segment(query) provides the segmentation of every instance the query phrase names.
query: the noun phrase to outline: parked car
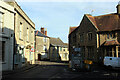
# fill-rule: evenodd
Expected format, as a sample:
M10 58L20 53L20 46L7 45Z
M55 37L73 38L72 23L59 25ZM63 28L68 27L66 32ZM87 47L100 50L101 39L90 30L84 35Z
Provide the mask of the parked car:
M106 57L108 56L104 57L104 65L108 67L115 68L120 68L120 57Z

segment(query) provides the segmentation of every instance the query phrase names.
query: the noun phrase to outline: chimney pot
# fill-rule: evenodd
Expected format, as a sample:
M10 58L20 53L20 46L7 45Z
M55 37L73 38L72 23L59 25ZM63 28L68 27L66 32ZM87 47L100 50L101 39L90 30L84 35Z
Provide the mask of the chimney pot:
M116 6L117 10L117 14L119 14L120 16L120 2L119 0L117 7Z
M47 37L47 31L46 29L45 34Z
M41 31L44 35L45 34L44 29L45 28L41 27Z

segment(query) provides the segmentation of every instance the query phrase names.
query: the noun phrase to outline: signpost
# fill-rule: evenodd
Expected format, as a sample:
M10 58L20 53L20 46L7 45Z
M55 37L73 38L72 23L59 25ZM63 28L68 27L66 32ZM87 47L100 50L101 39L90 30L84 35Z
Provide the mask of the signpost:
M35 52L33 45L32 48L30 50L30 60L32 65L32 61L34 58L33 59L34 55L33 57L34 54L33 53Z

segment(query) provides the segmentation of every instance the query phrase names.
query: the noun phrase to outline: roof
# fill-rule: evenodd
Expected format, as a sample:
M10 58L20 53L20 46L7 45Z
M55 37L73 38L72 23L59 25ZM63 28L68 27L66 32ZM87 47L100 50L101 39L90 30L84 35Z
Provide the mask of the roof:
M36 36L45 37L49 37L45 35L41 32L37 30L36 32L35 30L35 34Z
M120 16L116 13L112 13L114 14L109 14L105 15L97 16L86 15L88 18L99 31L109 31L120 30Z
M64 47L68 47L68 43L64 43Z
M104 41L106 42L102 45L107 46L116 45L120 45L120 43L116 40L112 40L110 41Z
M60 46L65 47L64 43L63 42L60 38L56 38L50 37L50 44L54 46Z
M15 0L13 1L5 1L5 2L14 7L15 11L17 11L18 14L22 15L22 16L26 21L27 19L27 21L35 30L35 24L34 23L23 10Z
M77 26L73 27L70 27L69 32L69 34L74 31L77 27Z

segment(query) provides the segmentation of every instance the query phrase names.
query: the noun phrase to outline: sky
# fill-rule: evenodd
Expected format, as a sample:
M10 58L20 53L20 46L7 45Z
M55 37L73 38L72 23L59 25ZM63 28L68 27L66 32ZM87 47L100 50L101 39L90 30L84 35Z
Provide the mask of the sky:
M67 1L59 0L57 1L53 0L49 1L45 0L44 1L40 0L34 0L30 1L31 0L27 1L17 1L20 6L23 10L28 16L35 24L36 30L40 30L41 27L47 28L48 35L49 37L53 37L57 38L59 37L63 42L68 43L68 39L69 29L71 27L78 26L80 23L85 13L86 14L91 14L93 16L97 16L107 14L114 13L118 12L117 11L116 7L118 3L118 1L117 1L109 0L109 2L104 0L105 1L101 0L101 2L92 0L92 2L87 0L83 0L79 1L75 0L65 0Z

